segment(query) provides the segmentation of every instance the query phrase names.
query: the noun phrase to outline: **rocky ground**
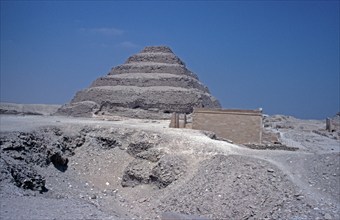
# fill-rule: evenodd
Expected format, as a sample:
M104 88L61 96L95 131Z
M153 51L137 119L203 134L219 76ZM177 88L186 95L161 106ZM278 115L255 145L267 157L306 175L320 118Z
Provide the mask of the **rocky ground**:
M58 116L26 116L0 115L0 145L1 157L0 194L1 200L0 219L280 219L339 219L340 201L340 147L339 132L325 132L325 121L301 120L286 116L271 116L264 119L265 132L272 134L277 145L286 147L269 147L252 149L247 146L240 146L209 138L204 132L187 129L168 129L169 121L133 119L118 117L90 119L84 118L70 118Z

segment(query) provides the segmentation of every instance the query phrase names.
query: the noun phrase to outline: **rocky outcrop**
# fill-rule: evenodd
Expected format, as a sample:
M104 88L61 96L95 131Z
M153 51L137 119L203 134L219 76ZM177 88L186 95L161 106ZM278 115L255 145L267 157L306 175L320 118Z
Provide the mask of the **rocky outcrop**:
M90 117L94 115L104 115L111 114L131 117L144 118L169 118L171 112L187 113L191 113L194 107L213 108L220 108L220 104L209 92L208 88L201 83L196 75L186 68L185 64L173 53L169 47L163 46L151 46L144 49L139 53L129 57L125 63L112 68L108 75L99 78L94 81L89 88L83 90L78 92L69 104L63 106L58 110L58 114L76 116L81 116Z
M67 158L74 155L75 149L83 145L85 141L84 135L66 135L59 129L55 127L46 127L35 131L26 133L24 132L0 133L0 152L1 156L0 161L0 183L4 181L8 181L13 183L17 186L24 189L28 189L42 193L48 191L45 185L45 178L41 172L41 168L48 167L51 163L57 169L63 173L67 170L69 159Z

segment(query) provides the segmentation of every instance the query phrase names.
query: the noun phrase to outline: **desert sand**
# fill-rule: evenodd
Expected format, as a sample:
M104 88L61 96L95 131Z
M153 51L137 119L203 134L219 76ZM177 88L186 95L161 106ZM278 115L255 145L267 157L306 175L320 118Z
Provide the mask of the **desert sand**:
M340 147L339 132L332 133L325 131L325 122L321 120L302 120L283 115L269 116L264 119L264 129L278 134L280 143L292 148L254 149L209 138L209 133L197 130L169 128L169 120L132 119L123 117L97 118L76 118L60 116L0 115L0 141L1 159L0 194L1 200L0 219L295 219L339 219L340 201Z

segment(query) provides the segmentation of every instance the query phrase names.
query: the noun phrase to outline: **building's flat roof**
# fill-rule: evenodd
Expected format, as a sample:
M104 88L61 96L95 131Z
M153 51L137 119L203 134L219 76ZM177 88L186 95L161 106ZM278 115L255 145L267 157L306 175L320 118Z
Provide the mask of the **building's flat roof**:
M248 115L255 115L262 116L262 110L253 110L235 109L217 109L199 108L194 108L193 114L194 113L200 113L217 114L231 114Z

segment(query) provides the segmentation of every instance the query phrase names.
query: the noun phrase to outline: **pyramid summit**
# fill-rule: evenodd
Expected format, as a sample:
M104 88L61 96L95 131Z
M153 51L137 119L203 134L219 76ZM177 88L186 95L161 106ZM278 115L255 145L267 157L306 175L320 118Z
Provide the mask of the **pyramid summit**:
M192 113L194 107L207 108L221 108L219 101L212 96L207 87L200 82L196 74L187 69L184 62L172 52L170 48L166 46L147 46L140 53L130 56L124 64L112 68L106 76L100 77L91 84L89 88L77 92L69 104L64 105L58 110L58 114L76 116L111 115L116 115L141 118L169 118L171 112L188 113Z

